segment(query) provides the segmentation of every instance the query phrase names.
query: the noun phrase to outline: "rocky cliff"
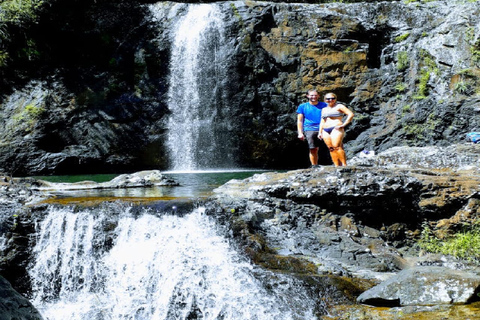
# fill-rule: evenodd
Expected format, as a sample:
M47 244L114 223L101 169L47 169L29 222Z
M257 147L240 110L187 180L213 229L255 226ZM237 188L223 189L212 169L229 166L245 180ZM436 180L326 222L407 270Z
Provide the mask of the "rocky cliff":
M416 319L447 318L451 319L478 318L480 279L477 261L425 254L416 243L422 231L427 225L439 239L447 237L477 222L480 212L479 147L469 144L444 147L410 148L399 147L388 150L374 157L357 157L351 161L354 165L347 168L336 168L329 166L300 170L259 174L244 180L232 180L215 190L215 195L207 205L209 212L229 227L233 238L240 243L245 253L256 263L269 269L315 277L330 276L351 279L355 285L346 290L355 296L357 290L365 290L366 279L378 285L358 295L358 303L387 307L400 307L382 311L358 306L339 307L349 302L330 301L326 299L332 319ZM451 305L472 304L465 307L452 308Z
M479 130L479 19L480 4L462 1L329 3L325 4L232 1L216 3L225 15L227 40L232 49L229 76L222 80L234 112L222 116L219 122L230 122L226 134L238 137L231 146L241 167L296 168L307 166L306 146L295 139L295 107L304 100L304 90L315 87L322 93L332 91L357 114L347 133L346 150L351 155L363 149L379 151L395 146L449 145L464 140L467 132ZM131 171L149 168L167 169L165 134L169 111L167 97L172 28L177 18L185 14L186 4L171 2L104 1L53 1L40 12L35 24L6 28L15 37L3 43L4 51L11 54L0 67L3 78L0 105L0 168L10 174L20 175L114 171ZM329 163L328 154L323 151L323 164Z

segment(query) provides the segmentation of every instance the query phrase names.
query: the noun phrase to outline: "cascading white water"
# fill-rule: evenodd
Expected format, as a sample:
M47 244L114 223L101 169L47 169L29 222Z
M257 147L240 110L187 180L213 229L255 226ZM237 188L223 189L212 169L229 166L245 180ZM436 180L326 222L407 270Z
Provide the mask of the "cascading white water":
M313 301L293 280L283 275L277 276L253 266L244 260L221 234L216 223L199 209L182 217L169 215L164 215L144 209L134 214L130 208L118 205L106 209L85 209L78 211L68 208L50 208L46 217L37 227L38 233L33 262L30 272L33 286L33 303L47 320L99 320L210 319L234 320L313 319ZM275 277L283 277L274 282Z
M224 112L228 117L228 105L226 97L226 84L228 65L229 48L226 44L224 29L223 14L218 5L214 4L192 4L188 6L187 13L177 22L175 31L172 38L168 100L168 106L171 112L168 123L168 135L166 143L170 160L170 169L177 171L186 171L216 168L233 168L234 160L232 155L230 135L227 128L231 125L232 118L221 119Z

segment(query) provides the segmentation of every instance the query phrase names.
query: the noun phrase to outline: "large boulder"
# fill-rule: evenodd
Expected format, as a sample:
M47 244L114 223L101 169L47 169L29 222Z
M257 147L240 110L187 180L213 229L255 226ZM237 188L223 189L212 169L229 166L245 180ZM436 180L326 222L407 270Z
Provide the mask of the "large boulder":
M15 291L7 280L0 276L0 320L43 320L43 318L39 312L34 307L31 302Z
M459 270L455 270L442 267L417 267L404 270L378 285L366 291L359 296L357 300L360 303L368 304L376 306L427 306L443 304L463 304L480 300L478 294L480 291L480 276L475 274Z

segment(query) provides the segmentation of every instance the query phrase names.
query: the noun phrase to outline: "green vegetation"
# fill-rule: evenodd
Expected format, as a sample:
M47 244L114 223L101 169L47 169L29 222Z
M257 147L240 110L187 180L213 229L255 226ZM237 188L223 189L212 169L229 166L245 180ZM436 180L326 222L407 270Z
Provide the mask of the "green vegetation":
M422 71L418 86L418 94L417 98L423 98L427 96L428 94L428 88L427 86L430 79L431 74L430 71L427 70L423 72Z
M408 32L406 33L396 37L394 40L397 44L398 43L404 41L410 36L410 33Z
M5 0L0 3L0 23L22 23L22 22L35 19L37 10L44 4L45 0Z
M21 33L22 29L27 27L30 23L35 22L38 18L37 14L42 5L46 2L43 0L6 0L0 2L0 42L8 43L13 41L13 38L18 37L18 34L10 34L11 26L15 26L16 31ZM25 42L24 47L19 49L19 52L15 53L9 52L9 50L4 51L0 51L0 68L6 67L10 57L23 56L28 60L32 60L40 55L36 48L36 44L31 40L29 40L27 36L23 35ZM4 45L4 49L9 47Z
M8 54L7 52L1 51L0 52L0 67L1 67L5 66L9 55Z
M466 95L470 95L472 91L472 89L470 85L467 81L462 80L454 84L454 86L453 91L460 94Z
M459 72L454 78L456 82L454 82L452 89L454 93L470 96L476 93L478 94L480 90L479 85L480 87L480 71L475 68L473 69L465 69Z
M473 224L465 227L462 231L444 239L439 239L434 233L428 225L424 225L421 237L417 243L422 250L433 253L439 253L469 260L480 260L480 220L476 220Z
M420 57L419 68L419 74L417 90L417 94L413 98L417 100L421 100L427 97L429 93L428 83L430 79L432 74L439 74L439 69L433 57L425 50L421 49L419 53Z
M395 89L399 92L401 93L406 91L407 86L406 84L402 82L403 83L397 83L399 84L395 85Z
M404 130L407 135L416 137L418 139L423 139L434 131L434 129L438 126L440 122L440 118L437 118L433 113L428 116L426 121L421 123L404 123L403 126ZM406 108L411 106L405 106L404 109ZM402 110L403 115L406 113Z
M470 50L472 57L472 61L474 66L480 66L480 38L476 38L478 39L476 41L475 28L471 26L466 29L465 39L466 41L470 46Z
M402 71L406 70L409 66L409 64L408 53L405 51L399 51L397 54L397 69L398 71Z
M38 107L32 104L29 104L20 112L13 116L13 120L18 123L25 123L27 126L26 131L30 131L33 127L36 121L40 118L42 114L46 111L44 107Z

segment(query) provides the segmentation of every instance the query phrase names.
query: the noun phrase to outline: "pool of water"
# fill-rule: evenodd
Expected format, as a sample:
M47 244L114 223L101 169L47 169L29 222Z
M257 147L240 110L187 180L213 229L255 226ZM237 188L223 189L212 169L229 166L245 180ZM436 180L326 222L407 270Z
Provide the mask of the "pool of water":
M154 197L157 198L199 198L211 196L213 189L233 179L243 179L268 171L244 169L244 170L199 171L181 172L166 171L161 173L179 183L179 186L159 186L148 188L133 188L119 189L68 191L54 192L52 193L58 196L69 197L121 197L125 198L129 197L146 198ZM98 174L94 175L49 176L38 176L33 178L59 183L71 183L85 181L105 182L115 178L119 174Z

